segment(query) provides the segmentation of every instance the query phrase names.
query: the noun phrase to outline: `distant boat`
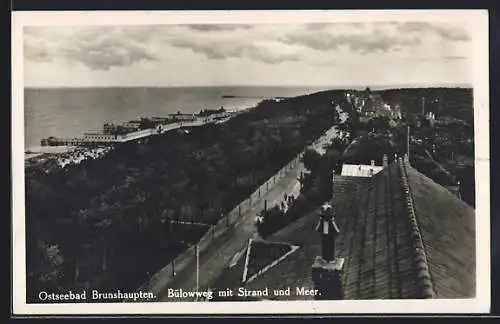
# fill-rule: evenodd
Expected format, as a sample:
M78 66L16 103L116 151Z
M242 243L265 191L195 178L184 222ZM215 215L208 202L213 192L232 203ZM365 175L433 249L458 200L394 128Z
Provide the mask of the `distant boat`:
M260 99L277 100L281 100L289 98L290 97L276 96L277 97L270 96L272 97L264 96L250 96L240 95L242 96L234 95L222 95L222 98L239 98L256 99Z

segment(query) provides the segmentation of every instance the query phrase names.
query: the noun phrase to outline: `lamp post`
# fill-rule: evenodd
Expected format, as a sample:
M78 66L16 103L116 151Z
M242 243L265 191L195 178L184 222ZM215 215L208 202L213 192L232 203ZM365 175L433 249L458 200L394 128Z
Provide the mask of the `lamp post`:
M199 291L199 258L199 246L197 243L196 248L196 291Z

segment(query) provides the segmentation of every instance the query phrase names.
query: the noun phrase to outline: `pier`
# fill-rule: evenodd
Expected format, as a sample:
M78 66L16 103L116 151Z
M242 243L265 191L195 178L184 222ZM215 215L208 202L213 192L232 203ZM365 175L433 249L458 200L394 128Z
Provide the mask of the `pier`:
M234 114L229 112L224 112L200 117L196 117L185 120L168 123L161 123L155 122L156 126L153 128L139 129L134 131L121 134L119 133L110 133L106 132L100 133L84 133L82 136L73 138L65 138L51 137L41 140L41 146L83 146L93 144L108 144L123 143L140 139L151 136L165 133L177 129L202 126L208 124L218 124L226 122L234 116ZM168 120L157 117L154 117L146 120L155 121L161 120L164 121ZM107 127L109 124L105 124Z

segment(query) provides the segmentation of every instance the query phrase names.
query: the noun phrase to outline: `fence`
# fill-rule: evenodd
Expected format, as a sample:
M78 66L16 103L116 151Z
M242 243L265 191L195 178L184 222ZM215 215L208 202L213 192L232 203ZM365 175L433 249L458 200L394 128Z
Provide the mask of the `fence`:
M199 253L203 253L210 245L213 241L224 234L229 229L236 225L243 215L252 209L257 213L265 208L265 201L261 199L266 193L273 189L278 182L287 175L289 171L295 168L300 163L305 150L301 152L291 161L257 188L248 198L238 204L238 205L225 215L224 215L213 225L209 229L199 241L197 245L199 249ZM196 255L196 245L193 245L173 260L165 267L153 276L148 282L139 288L144 291L150 291L157 295L160 293L163 285L159 285L160 279L166 275L170 277L174 277L177 269L182 269L189 264L189 262L193 261ZM327 137L328 131L324 134L308 147L314 147ZM267 207L270 208L269 204Z

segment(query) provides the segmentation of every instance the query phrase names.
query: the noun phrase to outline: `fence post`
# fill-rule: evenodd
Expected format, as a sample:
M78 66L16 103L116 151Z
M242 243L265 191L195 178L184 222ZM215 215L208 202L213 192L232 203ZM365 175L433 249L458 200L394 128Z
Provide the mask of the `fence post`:
M258 192L258 197L261 197L261 188L259 185Z
M239 204L238 207L238 217L241 217L241 204Z
M266 182L266 191L270 190L269 189L269 182Z
M171 265L172 267L172 276L175 276L176 275L175 268L175 259L172 259Z

